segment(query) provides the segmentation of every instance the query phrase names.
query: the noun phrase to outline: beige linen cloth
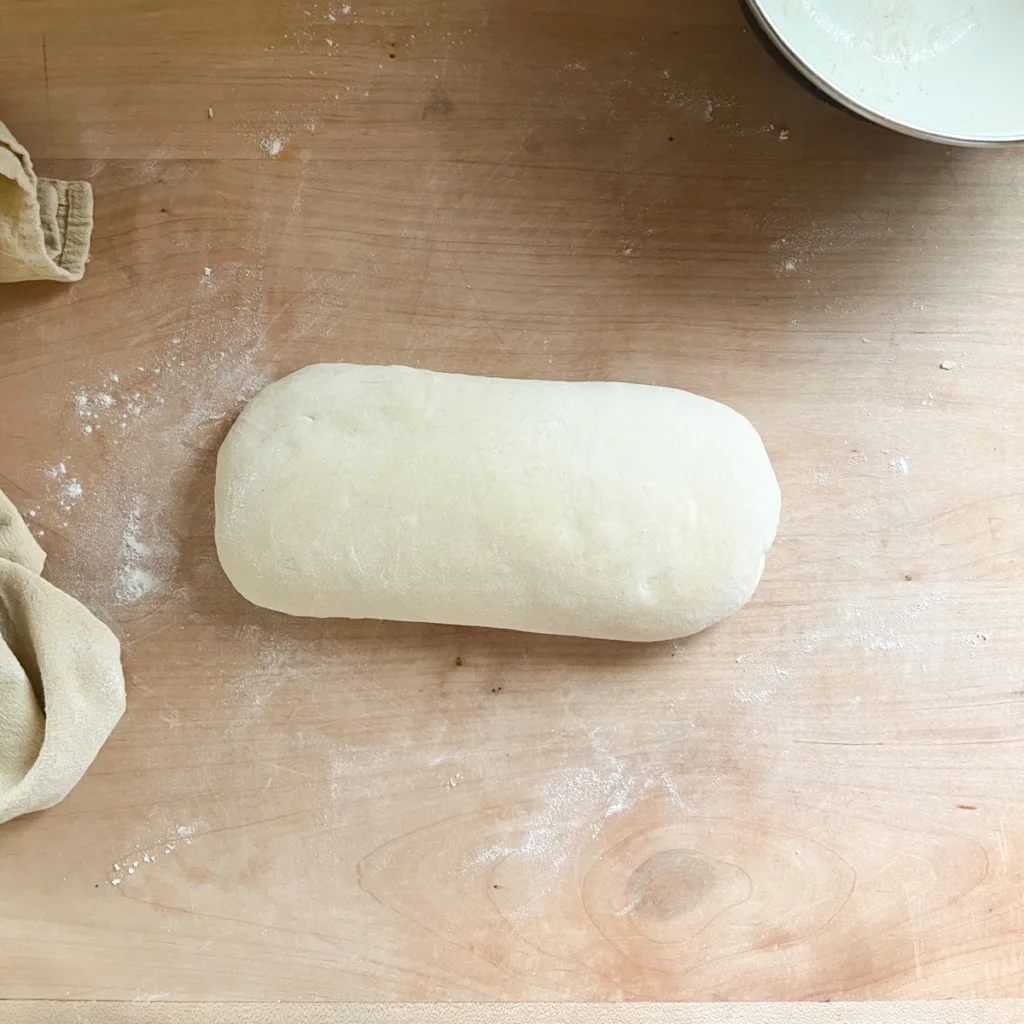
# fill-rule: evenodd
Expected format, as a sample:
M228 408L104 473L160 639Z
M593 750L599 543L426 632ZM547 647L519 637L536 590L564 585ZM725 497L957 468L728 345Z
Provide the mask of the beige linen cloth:
M18 143L4 124L0 121L0 283L29 280L76 281L83 277L88 254L93 221L93 199L90 185L86 182L72 182L36 177L27 150Z
M81 604L40 577L45 555L10 502L0 491L0 823L25 813L50 807L64 798L85 772L125 710L125 692L117 637Z

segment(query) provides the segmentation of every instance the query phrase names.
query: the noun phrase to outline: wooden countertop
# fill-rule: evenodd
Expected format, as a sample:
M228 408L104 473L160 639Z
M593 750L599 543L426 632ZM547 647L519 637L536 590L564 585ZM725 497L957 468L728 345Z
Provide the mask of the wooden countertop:
M811 96L764 52L735 3L559 0L540 8L487 0L249 2L12 0L0 36L0 116L34 155L40 173L93 181L98 225L85 281L0 288L0 484L42 534L50 576L106 619L124 640L129 712L83 782L61 806L0 827L0 996L30 1000L839 1000L1023 996L1024 516L1024 152L947 150L861 123ZM784 520L760 590L744 612L691 641L645 647L433 626L291 620L247 606L219 572L212 540L212 459L231 417L264 382L321 359L400 363L476 373L658 382L703 393L738 407L760 428L784 488Z

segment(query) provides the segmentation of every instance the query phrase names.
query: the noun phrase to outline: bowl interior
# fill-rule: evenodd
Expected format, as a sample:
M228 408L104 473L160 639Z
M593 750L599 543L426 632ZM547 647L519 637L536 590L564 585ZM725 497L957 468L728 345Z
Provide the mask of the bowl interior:
M787 53L826 90L867 115L927 136L977 142L1024 141L1024 0L751 0L762 22Z

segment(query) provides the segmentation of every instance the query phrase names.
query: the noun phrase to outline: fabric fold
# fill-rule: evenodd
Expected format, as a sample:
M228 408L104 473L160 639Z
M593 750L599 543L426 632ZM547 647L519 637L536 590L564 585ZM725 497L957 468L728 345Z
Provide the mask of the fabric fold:
M47 808L61 801L80 779L125 711L125 687L120 661L120 645L113 633L81 604L40 577L45 555L8 499L0 491L0 823L22 814Z
M0 121L0 283L30 280L78 281L82 278L88 258L93 221L93 195L89 183L36 177L28 152Z

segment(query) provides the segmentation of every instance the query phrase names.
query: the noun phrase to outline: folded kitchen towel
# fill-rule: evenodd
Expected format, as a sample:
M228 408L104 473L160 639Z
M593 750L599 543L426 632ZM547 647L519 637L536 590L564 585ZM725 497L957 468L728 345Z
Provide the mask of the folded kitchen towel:
M28 280L76 281L82 278L88 256L93 220L93 200L91 186L86 182L72 182L36 177L27 151L0 121L0 283Z
M25 813L50 807L64 798L85 772L125 710L125 692L118 639L81 604L40 577L45 555L10 502L0 491L0 823Z

